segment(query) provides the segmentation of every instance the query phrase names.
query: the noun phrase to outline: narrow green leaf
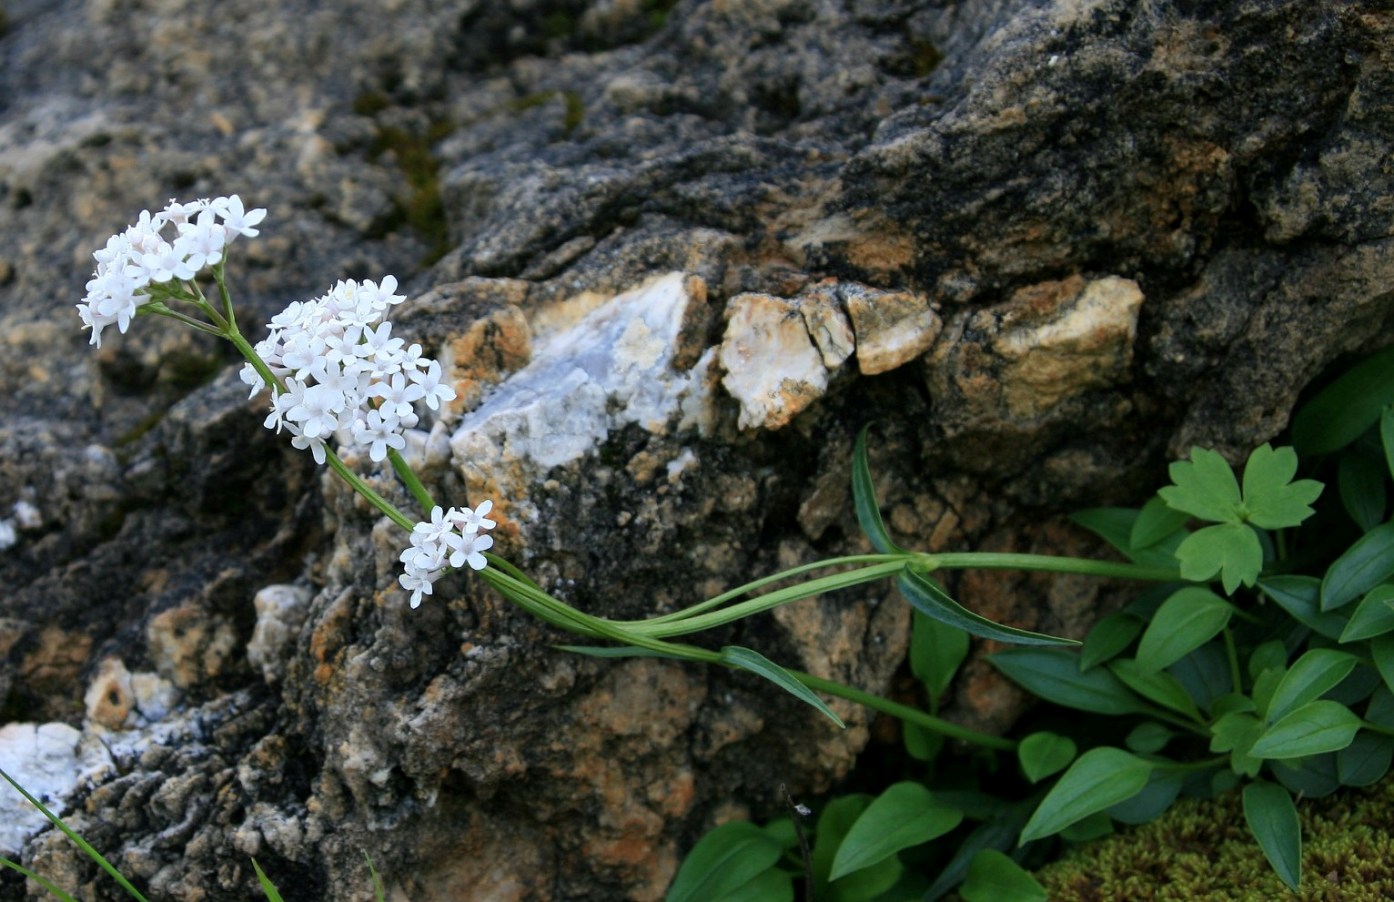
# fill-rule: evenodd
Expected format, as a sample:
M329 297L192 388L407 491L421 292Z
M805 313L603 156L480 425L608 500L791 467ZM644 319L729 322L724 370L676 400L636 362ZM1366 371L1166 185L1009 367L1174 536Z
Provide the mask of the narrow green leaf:
M1242 585L1252 586L1262 570L1263 556L1262 546L1258 536L1249 525L1241 523L1225 523L1203 528L1189 535L1175 551L1182 577L1190 581L1205 582L1219 575L1227 593L1232 594Z
M1375 734L1368 731L1357 733L1351 744L1337 753L1337 772L1342 785L1353 787L1363 787L1372 785L1380 780L1387 774L1394 759L1394 737Z
M1104 810L1137 794L1147 785L1152 769L1151 764L1121 749L1102 747L1088 750L1064 773L1040 804L1021 834L1021 844L1056 833L1090 815Z
M591 657L606 658L648 657L675 660L687 660L678 655L631 646L592 646L570 645L555 645L554 649Z
M1274 724L1289 713L1319 698L1347 677L1359 661L1354 654L1330 649L1313 649L1304 653L1284 674L1277 684L1267 705L1265 718L1267 723Z
M1219 634L1228 623L1234 609L1228 602L1208 589L1196 586L1189 586L1177 590L1163 603L1142 635L1136 655L1138 666L1144 671L1156 672L1170 665Z
M1305 457L1333 452L1353 442L1380 418L1383 407L1394 400L1394 348L1389 348L1370 356L1324 388L1297 412L1292 423L1293 440L1299 454Z
M1119 658L1106 665L1126 686L1144 698L1177 712L1198 723L1204 722L1195 702L1176 678L1164 671L1150 671L1142 669L1135 660Z
M1187 513L1173 509L1159 496L1155 496L1146 502L1139 512L1129 534L1129 546L1135 550L1145 549L1176 533L1184 528L1189 518Z
M1321 585L1321 611L1329 611L1342 607L1394 576L1394 521L1378 526L1364 534L1328 568Z
M1087 670L1116 656L1125 650L1142 631L1144 624L1142 619L1126 612L1120 611L1102 618L1091 628L1084 641L1080 656L1080 666L1082 670Z
M966 878L973 859L980 850L989 849L1005 852L1011 849L1036 802L1034 799L1026 799L1013 804L993 818L984 822L977 827L961 842L948 863L941 868L937 877L923 897L924 902L936 902Z
M1348 708L1335 701L1320 700L1309 703L1289 713L1263 732L1250 749L1250 753L1256 757L1267 759L1289 759L1337 751L1348 746L1360 727L1362 721Z
M959 894L965 902L1045 902L1048 897L1043 887L1025 870L1008 856L997 850L983 849L975 854L969 867L968 877L959 890Z
M768 680L802 701L817 709L841 728L845 728L845 723L814 692L794 678L788 671L756 652L739 646L726 646L721 649L722 663L754 674Z
M702 837L685 858L668 893L667 902L702 902L726 897L777 864L783 853L783 846L756 825L741 820L720 825Z
M1300 623L1328 639L1338 639L1347 624L1344 615L1322 611L1320 605L1321 581L1313 577L1291 575L1264 577L1256 584L1262 592Z
M969 640L966 632L915 610L912 616L912 626L909 658L912 671L925 685L930 697L936 699L945 692L969 651Z
M1204 520L1216 522L1237 522L1240 518L1241 495L1239 485L1228 462L1218 452L1193 446L1189 461L1176 461L1168 466L1173 485L1162 488L1158 494L1169 507Z
M1019 761L1026 778L1034 783L1063 769L1075 758L1077 751L1076 743L1070 738L1046 731L1039 731L1028 736L1019 743L1017 751Z
M1290 795L1286 789L1265 781L1255 781L1245 787L1242 798L1244 815L1251 832L1278 876L1294 892L1300 888L1301 864L1301 830L1297 810Z
M365 850L364 855L368 867L376 902L385 902L385 888L370 856Z
M1323 491L1322 483L1312 480L1291 481L1297 470L1298 462L1296 452L1290 447L1273 448L1266 443L1251 452L1244 470L1243 507L1246 520L1259 528L1272 530L1297 526L1314 513L1310 505Z
M1338 469L1338 488L1343 505L1350 516L1363 531L1368 531L1383 522L1387 503L1386 483L1389 478L1384 461L1369 453L1363 453L1361 446L1342 454Z
M855 442L852 464L852 486L855 512L860 526L877 552L884 554L903 553L902 549L892 540L881 516L869 465L867 442L868 425L861 430Z
M963 815L957 809L939 805L925 785L912 781L904 781L892 785L873 801L851 826L834 856L829 878L835 881L856 871L874 866L904 849L923 844L950 831L961 822Z
M1394 631L1394 586L1386 583L1375 587L1366 594L1351 616L1340 636L1339 641L1343 643L1373 638Z
M904 571L898 579L897 585L905 599L918 611L926 616L976 636L1019 645L1079 645L1077 641L1033 632L999 624L969 610L952 599L928 577L913 571Z
M1061 649L1006 649L987 657L991 664L1019 685L1047 701L1090 712L1115 715L1146 712L1147 706L1107 669L1097 668L1080 673L1077 655Z
M270 902L283 902L283 899L274 883L267 876L260 867L255 858L251 859L257 877L266 899Z
M42 876L5 857L0 856L0 866L13 870L22 876L33 881L62 902L77 902L71 896Z

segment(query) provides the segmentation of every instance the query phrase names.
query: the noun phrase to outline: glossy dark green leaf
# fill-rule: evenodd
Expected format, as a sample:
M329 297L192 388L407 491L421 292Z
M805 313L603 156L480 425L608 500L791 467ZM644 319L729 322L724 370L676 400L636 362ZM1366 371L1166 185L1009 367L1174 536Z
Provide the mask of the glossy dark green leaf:
M1289 759L1337 751L1348 746L1360 727L1362 721L1348 708L1335 701L1317 700L1293 710L1264 731L1250 748L1250 754L1265 759Z
M1386 687L1394 691L1394 636L1386 635L1371 640L1369 644L1372 659Z
M1280 760L1269 762L1273 775L1284 787L1303 798L1320 798L1336 792L1340 787L1336 752L1288 760Z
M1170 665L1216 636L1228 623L1234 608L1221 597L1203 587L1191 586L1177 590L1161 606L1143 634L1138 646L1136 657L1139 667L1145 671L1158 671Z
M1121 553L1137 564L1165 569L1175 569L1177 565L1173 552L1183 536L1177 534L1146 548L1132 548L1131 535L1139 514L1138 510L1129 508L1095 508L1076 512L1069 517L1072 521L1099 536Z
M960 823L963 816L957 809L939 805L923 783L904 781L892 785L873 801L850 827L834 857L828 879L835 881L856 871L873 866L904 849L925 843L950 831Z
M1047 894L1038 882L1018 864L1000 851L986 849L978 852L972 860L967 879L958 891L964 902L1047 902Z
M1022 828L1037 803L1035 799L1027 799L1012 804L1004 811L985 821L968 834L958 846L949 862L941 868L934 882L925 893L923 902L935 902L964 880L969 870L972 860L980 850L989 849L1005 852L1013 847Z
M1394 631L1394 586L1387 583L1375 587L1366 593L1360 604L1356 607L1338 641L1345 643L1377 637Z
M1246 786L1243 792L1243 808L1246 821L1258 844L1280 879L1293 891L1299 890L1301 870L1301 829L1296 808L1288 791L1281 787L1265 781L1256 781Z
M1094 842L1113 833L1114 829L1112 818L1104 811L1098 811L1083 818L1059 831L1059 837L1069 843L1074 844L1082 844Z
M1338 469L1338 488L1343 505L1350 516L1363 531L1367 531L1383 522L1387 503L1386 483L1389 477L1385 461L1370 454L1353 449L1342 455Z
M904 722L901 726L903 744L907 753L917 761L928 762L932 761L938 756L945 746L945 740L943 734L939 733L909 722Z
M1061 777L1040 804L1022 832L1022 843L1054 834L1086 817L1103 811L1134 796L1146 786L1153 769L1150 763L1123 750L1109 747L1090 749L1079 757Z
M931 698L937 698L945 692L969 650L968 634L961 629L948 625L937 619L931 618L917 610L912 613L912 627L909 659L912 671L924 684Z
M1304 457L1329 453L1338 450L1354 441L1381 417L1382 408L1394 400L1394 347L1377 353L1358 364L1327 386L1297 411L1292 422L1292 438L1299 454Z
M1280 606L1297 621L1328 639L1338 639L1344 630L1347 621L1344 615L1322 611L1320 605L1321 581L1313 577L1294 575L1281 575L1262 578L1257 585L1263 594Z
M1353 654L1332 649L1313 649L1306 652L1287 669L1277 684L1265 708L1266 723L1275 723L1291 712L1319 698L1346 678L1359 661Z
M1142 619L1129 613L1120 611L1109 615L1096 622L1085 638L1080 655L1080 667L1085 671L1122 653L1141 632L1145 624Z
M918 611L926 616L976 636L1019 645L1079 645L1077 641L1033 632L999 624L970 611L952 599L928 577L913 571L904 571L898 579L897 584L904 598Z
M1367 532L1360 538L1328 568L1321 585L1321 611L1330 611L1344 606L1394 576L1394 522L1383 524Z
M1352 740L1351 744L1337 753L1337 772L1343 786L1364 787L1373 785L1387 774L1394 756L1394 737L1362 731Z
M1387 468L1391 476L1394 476L1394 408L1386 406L1381 413L1379 424L1379 431Z
M1133 524L1129 534L1129 547L1135 551L1150 547L1183 529L1189 518L1189 514L1172 509L1160 496L1154 496L1144 504Z
M1250 777L1256 776L1263 762L1251 754L1252 745L1262 731L1262 722L1255 715L1245 712L1232 712L1217 719L1211 726L1212 735L1209 750L1216 752L1229 752L1231 767L1235 773Z
M737 646L726 646L721 651L722 663L752 673L765 679L802 701L817 709L841 728L845 728L844 722L811 690L798 681L786 670L753 650Z
M1217 700L1232 691L1232 679L1223 642L1217 639L1198 648L1167 668L1167 672L1177 680L1202 710L1210 710Z
M719 826L702 837L685 858L668 893L667 902L705 902L712 899L726 898L777 864L784 850L780 843L754 824L735 820Z
M1147 706L1107 669L1097 667L1081 674L1076 653L1056 649L1021 648L1005 650L989 656L988 660L1000 671L1027 690L1044 699L1061 705L1095 713L1119 715L1146 712Z
M1035 783L1061 770L1074 760L1077 750L1075 742L1068 737L1046 731L1031 733L1018 744L1017 753L1022 770L1030 782Z
M1364 716L1366 722L1375 726L1387 729L1394 729L1394 694L1388 687L1381 685L1370 697Z
M860 431L855 443L852 464L852 487L855 512L860 526L875 550L882 554L902 553L902 549L892 540L881 516L870 469L867 451L868 425Z
M1133 797L1108 808L1106 813L1117 822L1130 825L1137 825L1151 822L1161 816L1171 805L1179 795L1185 779L1185 772L1160 770L1153 771L1146 786Z
M1195 702L1176 678L1164 671L1144 671L1133 659L1119 658L1106 665L1127 687L1144 698L1179 713L1196 722L1201 722L1202 718Z
M813 846L810 858L816 881L819 885L819 897L825 895L833 860L841 843L853 824L871 803L872 796L861 793L851 793L846 795L836 796L824 805L817 821Z
M1162 724L1152 721L1146 721L1135 726L1129 733L1125 740L1125 744L1131 751L1141 754L1155 754L1163 750L1170 740L1177 735L1176 731Z

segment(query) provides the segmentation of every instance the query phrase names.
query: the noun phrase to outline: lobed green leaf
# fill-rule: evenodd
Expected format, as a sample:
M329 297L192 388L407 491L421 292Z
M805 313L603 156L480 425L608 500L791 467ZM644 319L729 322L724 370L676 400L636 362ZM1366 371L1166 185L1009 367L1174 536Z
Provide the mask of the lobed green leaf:
M1243 481L1243 508L1246 520L1262 529L1279 529L1297 526L1315 512L1309 505L1322 493L1323 485L1315 480L1291 481L1297 470L1298 460L1295 450L1290 447L1273 448L1266 443L1251 452L1245 467Z
M1218 452L1193 446L1189 461L1175 461L1168 467L1173 484L1159 490L1158 494L1170 508L1204 520L1223 523L1241 520L1241 498L1240 487L1228 462Z
M1128 543L1131 549L1136 551L1148 548L1183 530L1189 518L1187 513L1173 509L1159 496L1154 496L1145 503L1138 513L1129 533Z
M1182 577L1190 581L1201 582L1209 581L1218 574L1227 593L1232 594L1242 585L1252 586L1262 570L1263 552L1259 536L1245 523L1234 522L1205 527L1191 534L1177 547L1176 554Z

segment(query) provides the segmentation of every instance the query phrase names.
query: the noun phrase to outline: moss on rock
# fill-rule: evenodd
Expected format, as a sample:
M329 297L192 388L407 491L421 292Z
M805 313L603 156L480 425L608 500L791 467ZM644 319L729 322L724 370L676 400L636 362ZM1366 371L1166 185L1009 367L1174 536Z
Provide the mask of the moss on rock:
M1394 836L1388 828L1394 821L1394 780L1387 780L1368 790L1351 790L1298 804L1303 833L1301 890L1294 894L1276 877L1245 825L1238 791L1209 800L1183 799L1157 821L1076 848L1035 875L1053 900L1288 900L1369 900L1394 898Z

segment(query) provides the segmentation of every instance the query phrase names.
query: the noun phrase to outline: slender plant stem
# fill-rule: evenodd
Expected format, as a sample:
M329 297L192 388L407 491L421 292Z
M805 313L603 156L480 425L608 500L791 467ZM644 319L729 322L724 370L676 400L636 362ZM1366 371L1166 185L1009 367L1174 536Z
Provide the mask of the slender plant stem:
M1232 685L1232 692L1237 693L1242 693L1242 678L1236 645L1231 628L1225 627L1222 632L1228 663Z
M388 449L388 457L395 472L413 496L423 512L429 517L434 507L436 506L430 494L407 462L396 449Z
M1181 579L1178 571L1130 563L1030 554L981 552L962 552L917 556L932 563L932 569L1006 569L1079 574L1106 577L1165 582Z
M1001 751L1015 751L1017 743L1001 737L979 732L931 715L923 711L829 680L823 679L800 671L786 670L798 681L812 690L837 697L843 698L951 738L958 739Z

